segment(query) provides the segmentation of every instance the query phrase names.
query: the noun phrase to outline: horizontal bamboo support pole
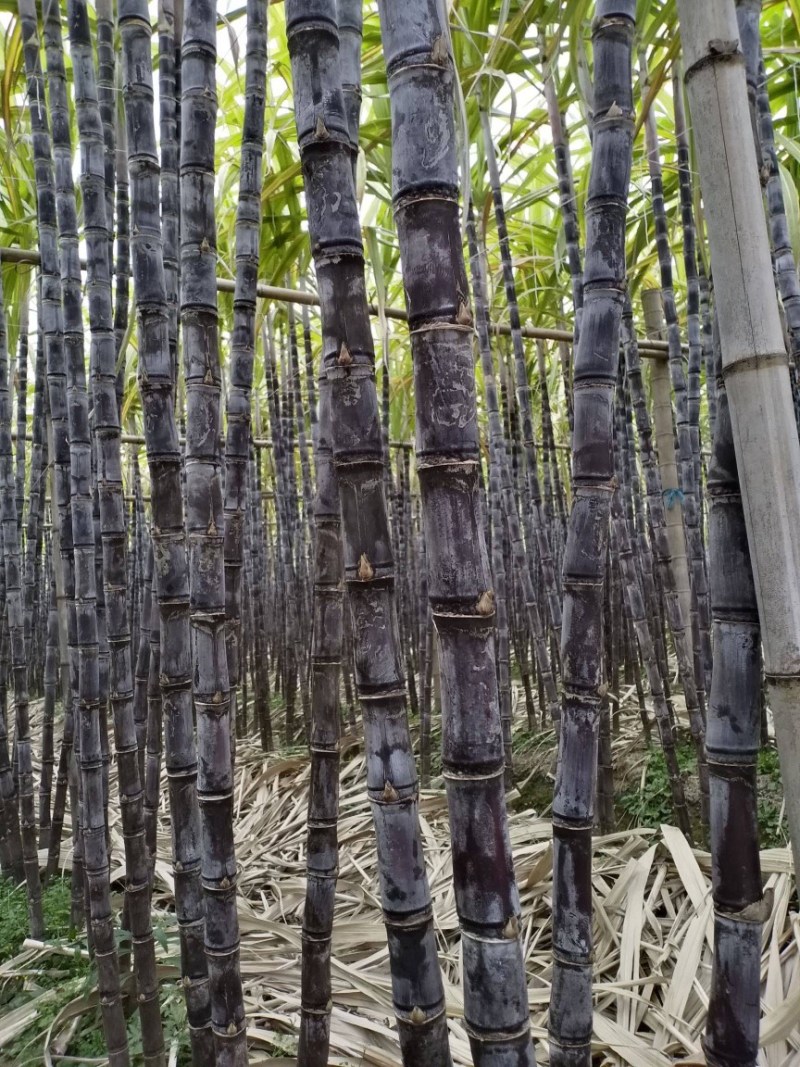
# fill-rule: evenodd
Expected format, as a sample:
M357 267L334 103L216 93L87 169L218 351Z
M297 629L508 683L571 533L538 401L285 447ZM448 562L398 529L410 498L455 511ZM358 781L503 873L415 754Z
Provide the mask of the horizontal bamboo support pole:
M125 433L121 433L121 443L136 446L145 446L145 435ZM413 442L394 440L389 442L389 447L396 450L415 451ZM273 449L272 441L264 438L253 438L251 442L254 447L262 449ZM553 443L556 450L570 452L569 444ZM11 434L12 440L16 440L18 436L17 430L12 427ZM32 434L27 432L24 439L30 443L33 439ZM179 440L180 444L184 444L185 438L180 435ZM221 442L224 443L225 437L221 434Z
M144 435L139 434L121 433L121 444L144 446L146 442ZM399 450L413 451L414 447L413 443L402 441L389 441L389 447ZM272 441L261 438L253 438L251 442L254 447L262 449L273 449ZM16 440L18 436L17 430L12 427L11 434L12 440ZM32 434L27 432L24 439L30 443L33 439ZM180 435L179 440L180 444L185 444L185 438ZM225 442L225 435L220 435L221 444ZM568 446L555 445L558 448L563 447L568 449Z
M309 306L319 306L319 298L311 292L257 283L257 295L263 299ZM526 325L520 329L524 338L572 343L573 333L567 330ZM39 253L35 251L0 246L0 262L27 263L35 265L39 264ZM638 339L639 352L643 357L653 359L667 359L667 342L648 339ZM386 318L405 322L407 316L405 310L387 306L383 312ZM235 280L218 277L216 285L219 292L234 293ZM495 334L508 336L512 333L509 325L493 322L492 327ZM370 315L377 317L380 312L376 305L369 305ZM85 270L85 263L81 260L81 267Z

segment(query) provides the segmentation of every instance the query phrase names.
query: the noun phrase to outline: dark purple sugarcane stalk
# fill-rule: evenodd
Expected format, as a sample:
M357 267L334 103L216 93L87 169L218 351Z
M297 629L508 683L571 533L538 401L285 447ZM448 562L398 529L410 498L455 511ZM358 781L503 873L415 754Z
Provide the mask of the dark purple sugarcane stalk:
M584 282L580 246L580 232L577 197L574 185L568 134L558 99L558 88L555 81L555 56L550 63L544 62L544 72L543 87L552 139L559 193L559 202L563 223L568 266L572 289L573 315L573 349L577 348L579 340L584 298L583 290ZM568 373L565 380L567 398L572 396L571 382ZM568 411L570 415L570 428L573 429L573 408L568 398ZM568 360L569 354L568 348L565 354ZM544 34L541 42L544 46Z
M301 315L304 353L304 368L307 400L311 430L313 449L318 419L315 376L309 312L307 305L303 304L301 308ZM305 277L301 276L300 281L300 290L305 292L306 286Z
M300 1041L298 1059L307 1067L327 1067L330 1038L331 992L331 943L338 860L337 826L339 781L339 678L342 653L343 569L339 496L331 440L331 386L324 372L319 379L320 404L315 447L316 492L314 521L315 539L312 657L311 782L308 813L307 884L303 924Z
M147 731L148 705L148 686L151 640L153 562L153 550L152 543L148 537L148 546L144 559L142 610L138 636L137 654L134 671L133 711L137 744L140 782L144 782L144 771Z
M696 685L702 704L710 674L712 658L706 565L699 516L699 491L695 474L699 467L699 423L697 435L692 434L690 415L690 400L681 347L681 334L674 293L672 259L663 189L662 171L654 109L650 108L644 121L653 214L661 284L661 291L669 354L669 367L674 400L683 511L691 573L692 622ZM699 361L700 353L695 347L694 362ZM643 64L643 75L646 85L646 68ZM691 308L693 302L689 299L686 307ZM693 451L695 445L698 453L696 458ZM692 365L693 374L698 369Z
M276 319L277 333L277 355L281 370L280 385L281 389L280 402L281 437L284 450L284 461L283 472L285 496L283 501L291 568L293 577L298 626L295 631L295 659L298 675L302 672L304 647L298 636L303 624L303 599L305 557L298 552L300 537L301 518L297 484L295 449L295 382L291 363L287 313L286 320L282 317Z
M695 224L690 154L683 93L681 72L679 67L674 74L672 82L681 210L683 257L686 280L686 315L689 352L687 375L687 392L689 427L701 542L703 531L703 500L702 455L700 429L701 373L703 365L703 342L702 335L700 281L697 264L697 237ZM712 662L709 654L706 677L706 689L710 690Z
M553 529L557 560L563 545L566 528L566 507L559 469L548 387L546 358L544 342L537 339L536 345L538 377L539 377L542 432L543 474L545 493L546 516L549 528Z
M299 1061L310 1067L326 1067L328 1061L331 1008L331 946L338 861L339 739L340 733L339 690L343 644L344 581L339 494L333 457L331 387L323 365L319 381L319 415L311 405L315 394L310 332L304 306L304 340L316 483L313 524L314 546L313 632L311 654L311 727L309 733L312 784L309 795L307 855L307 884L303 929ZM360 111L361 41L361 0L340 0L337 7L343 77L349 69L348 90L343 89L352 149L357 154Z
M287 308L290 364L290 372L294 405L293 412L298 454L300 462L303 509L303 521L300 525L297 552L298 559L302 561L301 571L305 585L303 592L307 591L311 548L313 541L313 528L314 510L311 466L306 429L299 361L296 320L293 304L288 304Z
M409 639L410 597L410 584L409 577L411 569L410 552L410 458L404 449L397 452L397 513L398 517L396 542L398 571L400 578L398 592L398 609L400 628L400 638L406 669L406 675L409 693L409 704L412 715L418 717L419 713L418 699Z
M442 765L448 801L456 905L462 937L465 1021L475 1065L534 1064L525 975L519 936L519 900L513 869L504 792L504 754L494 646L495 606L484 533L476 395L472 349L473 325L460 230L458 169L454 112L454 66L448 27L437 0L384 0L379 7L392 114L393 160L392 190L411 342L416 406L415 454L426 540L429 599L438 635L442 715ZM529 485L536 494L532 430L525 423ZM538 541L542 568L552 563L544 535ZM527 383L518 378L519 402L528 400ZM512 316L516 308L511 288L506 288ZM509 262L504 262L505 281L513 283ZM504 223L498 210L498 231L503 241ZM553 627L560 627L560 614L553 613Z
M176 36L175 0L158 0L159 147L160 151L160 192L163 257L169 319L169 340L174 382L178 382L179 286L180 211L179 170L180 144L179 136L180 106L178 90L178 69L180 61L180 36Z
M59 137L55 144L56 172L54 176L49 127L39 53L39 35L35 4L24 0L20 6L37 194L37 218L41 261L39 319L41 323L48 409L48 424L51 440L48 450L52 467L52 518L58 534L59 563L62 575L63 615L66 619L69 666L65 678L64 727L60 768L55 797L48 874L57 867L66 798L67 775L72 753L77 672L74 644L74 613L75 573L70 506L70 453L66 389L66 368L60 251L69 256L63 244L59 247L59 227L57 223L57 201L63 202L66 184L71 188L71 153L60 151ZM54 108L52 79L50 107L56 128L64 125L66 110ZM6 817L13 863L15 847L15 835L11 812L7 810ZM0 784L5 802L4 771L4 750L0 744ZM35 544L29 535L28 548L32 565ZM35 587L34 565L30 566L32 601ZM79 827L79 813L73 808L73 826ZM77 239L74 245L74 258L77 262Z
M522 682L529 728L533 732L537 729L536 714L531 685L531 669L527 651L528 604L538 604L533 573L529 568L526 545L520 528L515 535L509 534L505 541L508 556L507 573L511 572L511 560L518 579L511 586L510 609L512 643ZM501 345L499 353L500 408L502 413L502 425L508 469L508 483L503 492L512 494L503 498L504 514L520 514L519 501L526 498L519 496L520 452L517 415L513 392L508 386L507 353ZM557 689L551 695L550 713L555 713L556 724L560 718ZM523 568L528 569L528 578L523 577ZM538 671L543 686L545 674ZM479 289L475 284L476 298Z
M117 111L115 94L116 84L115 21L113 0L97 0L95 7L96 19L97 85L97 99L101 116L104 150L105 208L109 244L108 251L109 274L113 273L116 187L116 139Z
M634 555L634 569L643 599L646 621L651 620L647 608L646 584L643 575L645 568L649 567L652 581L652 562L649 544L645 539L643 546L638 538L633 499L635 480L637 496L639 492L636 460L628 434L628 422L633 419L630 407L630 397L625 375L624 361L620 361L615 400L615 462L623 515L631 545L644 552L648 558L642 562ZM620 588L621 618L624 667L624 684L635 686L645 741L649 748L651 742L651 727L642 686L640 653L626 593ZM611 547L611 558L616 560L616 549ZM619 727L619 711L618 707L615 733ZM610 535L614 537L613 521ZM624 582L624 574L620 564L620 571Z
M700 305L702 325L702 343L706 385L706 394L709 428L712 439L715 431L716 411L716 383L713 366L714 357L713 350L711 312L711 287L701 258L698 266L700 297Z
M104 125L98 98L88 14L84 0L69 0L68 13L76 111L81 148L81 183L88 268L87 279L91 341L90 365L92 369L93 419L99 512L99 532L102 548L98 594L105 593L105 619L110 657L107 685L111 703L126 870L125 905L133 947L133 960L145 1060L154 1067L166 1061L159 1005L155 953L149 903L149 874L143 832L143 791L135 725L128 603L125 512L122 473L121 433L116 392L116 342L114 334L110 258L113 245L102 195L108 193L107 174L108 145L104 155ZM101 744L108 744L107 728L101 713ZM101 676L101 708L105 705ZM88 876L89 842L86 846Z
M571 347L566 341L558 341L559 358L561 369L564 398L568 419L568 438L570 451L572 447L572 437L574 426L574 413L571 366ZM568 328L563 316L563 302L559 297L559 318L558 322L559 328L564 329ZM567 463L568 471L568 478L572 476Z
M289 680L294 700L299 692L303 723L303 731L307 738L310 727L310 705L308 692L306 667L307 643L304 637L306 630L306 592L308 587L307 556L305 551L295 456L296 427L295 414L296 410L295 393L299 382L294 373L295 364L291 356L292 343L287 313L286 331L280 321L279 350L281 356L283 395L280 409L283 428L282 436L285 457L284 468L284 508L287 535L285 541L288 569L292 583L294 621L291 628L294 636Z
M341 81L347 125L353 154L354 176L359 147L360 112L362 99L361 84L362 71L361 54L363 34L363 7L362 0L337 0L337 15L339 28Z
M736 11L742 48L746 63L748 87L756 132L756 150L766 192L766 202L774 272L789 334L789 345L796 416L800 415L798 408L798 380L800 376L800 287L785 204L775 143L774 129L759 29L759 21L762 5L761 0L737 0Z
M353 178L353 152L341 87L336 0L287 0L286 12L296 120L308 209L310 238L321 302L323 338L323 364L331 389L332 444L341 508L345 576L353 622L357 682L364 720L368 791L376 830L383 910L387 931L395 1013L404 1062L419 1067L450 1067L443 988L436 952L431 906L417 813L417 781L408 728L396 608L394 567L384 495L384 449L374 377L374 355L366 298L363 252ZM331 196L339 198L336 213L325 210Z
M44 343L41 322L40 299L37 294L37 346L35 368L32 438L30 457L29 498L26 522L25 545L24 599L25 613L25 635L26 647L30 647L34 633L34 616L36 605L38 584L37 579L39 558L36 552L41 543L43 523L46 460L48 451L45 430L45 379L46 375ZM54 499L51 510L56 511L56 504Z
M16 502L16 482L11 438L12 404L10 387L6 324L2 287L0 282L0 528L2 532L2 554L5 578L5 597L4 614L9 633L10 668L13 681L13 704L15 728L15 749L18 771L18 804L23 864L27 894L30 936L34 938L45 937L38 858L37 825L34 797L34 783L28 688L28 662L24 637L24 614L21 559L19 539L20 531Z
M717 343L715 357L718 408L712 456L708 474L709 514L709 552L715 655L707 723L706 745L710 783L710 818L715 948L708 1016L703 1044L710 1064L756 1065L759 1043L762 925L771 912L771 900L762 893L757 806L757 761L760 744L761 650L759 617L738 474L731 418L722 370L721 352Z
M504 532L501 489L494 441L490 438L489 494L493 537L492 544L492 572L495 591L495 603L497 615L497 632L496 649L498 686L505 766L504 780L507 790L513 786L512 706L506 574L503 548Z
M560 585L553 558L550 532L547 528L542 511L530 392L513 267L502 195L501 181L493 142L488 112L481 110L481 118L484 145L491 184L510 325L517 399L522 435L522 455L525 474L526 496L530 497L530 505L522 511L529 554L532 550L534 538L547 598L548 617L554 636L560 640L562 618Z
M146 698L147 710L145 752L143 781L144 785L144 832L150 876L152 881L157 852L158 811L160 800L160 778L163 743L162 733L163 701L160 681L161 649L160 614L158 608L157 586L153 597L148 599L147 605L150 610L147 633L149 637L148 676L146 682Z
M51 346L48 355L48 393L54 434L65 412L70 473L70 503L74 557L74 598L70 609L72 691L79 727L81 814L73 873L74 901L77 905L81 859L85 876L85 898L96 967L104 1035L112 1067L129 1063L111 904L104 802L99 655L95 573L95 544L91 488L92 448L84 362L82 290L75 198L71 172L71 150L59 9L48 3L44 16L49 85L59 166L54 176L48 119L43 107L44 83L41 72L36 14L28 0L21 0L20 15L25 21L26 63L29 87L35 94L29 105L31 124L39 138L37 160L41 168L41 192L45 202L39 205L39 231L49 225L57 218L63 285L53 285L51 299L61 297L63 332L61 346ZM44 247L40 244L43 274L56 275L56 240L47 247L48 267L44 267ZM76 80L79 76L80 59L75 59ZM104 193L99 206L105 216ZM63 443L54 453L63 455ZM79 822L73 807L73 825Z
M52 563L50 543L50 534L45 538L45 531L40 527L37 547L35 555L36 571L34 612L35 625L34 629L32 674L32 691L43 695L44 679L44 664L46 640L46 619L44 605L49 602L49 586ZM40 499L35 505L42 513L45 509L44 492L45 480L42 478L39 493Z
M57 611L54 579L50 578L50 604L48 616L44 671L44 697L42 719L42 736L41 771L39 791L39 848L49 849L51 830L51 799L54 762L54 724L58 685L58 615Z
M215 165L216 87L216 0L186 0L181 55L180 256L180 307L183 365L186 394L186 528L189 556L190 621L193 670L193 699L197 722L198 792L201 829L201 876L205 900L205 941L216 1061L222 1067L247 1064L244 1006L239 964L239 931L236 899L237 871L233 830L233 768L231 704L225 635L224 517L221 480L220 415L221 380L216 283Z
M16 425L15 484L17 521L21 549L25 502L25 472L27 421L27 397L29 334L29 294L25 294L19 306L19 320L18 353L15 379L17 408L16 413ZM24 643L30 659L31 644L29 639ZM29 505L34 506L32 496Z
M250 546L250 570L253 577L248 586L252 596L254 672L254 715L259 731L263 752L272 751L274 741L271 718L269 669L267 649L265 612L266 574L264 549L265 545L265 535L260 497L260 483L257 477L255 455L255 449L251 443L250 452L247 497L249 511L248 534ZM278 566L279 581L281 571Z
M676 587L674 572L670 564L670 550L666 527L664 498L660 473L653 446L653 433L642 376L638 346L633 328L630 304L626 302L622 325L622 338L626 367L639 439L639 451L645 480L652 548L666 604L668 622L673 639L692 737L697 754L702 820L707 826L708 814L708 770L705 758L705 727L695 684L695 674L691 648ZM662 663L662 678L666 678L666 665Z
M0 772L4 793L0 800L0 838L3 875L16 883L22 882L25 876L19 824L16 785L9 756L7 689L9 665L8 632L5 603L5 567L0 568Z
M424 531L419 529L419 552L420 566L418 600L417 604L418 612L417 624L419 629L418 637L419 649L419 755L421 788L428 788L430 784L431 744L431 714L430 693L426 688L426 679L430 666L430 658L432 654L432 637L430 631L433 624L430 612L427 581L427 564Z
M635 444L630 384L624 365L620 376L621 390L618 383L616 438L622 471L621 483L623 508L630 538L634 549L634 560L642 589L649 628L658 659L666 694L666 658L664 628L653 568L653 553L648 534L648 524L644 514ZM623 311L622 328L622 339L624 345L632 332L632 321L627 304ZM662 662L661 649L665 649Z
M247 513L247 471L250 447L251 399L256 343L256 286L258 274L263 164L267 51L267 10L263 0L249 0L247 8L247 39L244 122L242 130L235 246L236 284L234 295L234 320L231 338L226 414L224 513L225 530L224 551L225 581L226 645L229 680L234 708L238 709L238 688L242 680L242 583L244 530Z
M592 936L591 921L592 823L600 709L606 689L603 668L603 605L611 498L613 494L613 398L616 384L622 310L626 288L625 231L634 117L631 71L635 0L598 0L593 28L594 82L592 161L587 199L583 318L574 363L573 501L564 556L564 625L562 633L562 716L553 810L553 966L549 1026L551 1063L556 1067L588 1067L591 1060L592 1006Z
M88 932L97 968L104 1034L111 1064L129 1063L110 890L107 806L107 732L104 657L104 597L98 597L94 503L91 490L94 455L91 426L92 417L103 420L104 412L90 411L85 371L81 272L77 257L79 237L74 192L70 177L57 200L62 257L64 328L71 479L72 534L75 557L75 644L77 664L77 724L76 748L79 752L81 820L80 842L84 864L84 898ZM102 133L98 110L97 150L87 132L85 98L89 78L95 93L92 49L85 6L79 3L67 7L75 99L81 149L81 184L88 268L87 278L92 334L90 365L94 376L101 354L98 350L99 334L107 332L113 344L110 313L111 299L108 266L108 233L106 217ZM59 6L49 3L45 15L49 75L51 67L58 68L58 76L50 78L51 92L65 92ZM90 175L94 151L98 153L98 183L93 185ZM63 135L62 155L72 157L68 129ZM103 321L104 305L108 308L107 321ZM112 406L116 411L116 399L112 392ZM52 405L53 385L49 389Z
M609 553L606 566L607 576L603 608L604 660L604 675L607 680L606 691L602 697L599 710L597 765L594 818L596 827L601 834L612 833L615 823L613 808L613 777L611 700L618 692L614 687L618 661L615 657L616 650L613 646L613 629L617 622L613 608L615 589L614 562Z
M116 391L118 407L121 413L124 394L125 378L125 355L129 326L130 272L130 250L129 235L130 217L127 130L121 101L122 73L121 65L117 65L116 90L120 96L115 107L116 116L115 159L116 196L116 258L114 263L115 285L114 327L117 359Z
M146 553L145 542L148 541L141 475L139 467L138 449L134 446L131 451L130 462L133 497L131 506L130 521L128 525L130 570L131 576L130 588L134 592L129 599L130 631L131 636L139 634L142 620L141 612L142 606L143 580Z
M110 670L110 653L108 641L107 618L103 566L103 554L95 435L92 431L93 450L91 464L92 517L94 536L94 564L96 595L96 609L98 644L99 733L102 767L103 803L109 863L111 863L109 823L110 757L108 731L108 717ZM94 413L90 407L90 425Z
M72 565L66 570L60 546L64 544L65 537L71 538L71 533L65 533L64 526L71 531L68 508L65 516L55 500L57 484L55 473L52 480L50 514L53 530L51 545L51 557L56 596L56 613L58 622L59 656L58 672L63 712L63 724L53 801L47 864L43 881L47 883L59 866L61 841L68 789L72 799L72 784L75 779L75 759L74 754L75 720L72 687L70 634L72 630L72 617L69 608L68 579L74 582ZM48 416L49 448L54 452L55 436L51 421ZM77 816L73 821L73 835L78 825Z
M476 233L471 204L468 210L467 227L472 281L476 312L478 341L484 385L484 398L489 423L490 473L497 467L498 487L508 533L512 558L525 608L525 617L535 652L544 690L548 713L555 724L559 720L558 692L546 643L546 635L522 538L517 501L514 495L505 437L498 407L497 391L491 345L488 307L484 277L485 272ZM500 547L503 543L503 527L492 526Z
M171 726L165 734L165 754L171 814L176 913L180 937L182 985L186 1001L193 1063L197 1067L215 1063L210 1016L208 973L204 944L204 901L200 877L200 823L196 788L197 762L193 722L189 614L189 574L184 527L180 448L174 411L174 377L159 209L160 177L156 145L151 66L151 30L146 0L119 0L119 21L123 52L123 96L127 126L131 193L133 272L139 343L139 384L150 474L153 548L161 628L161 682L164 713Z
M615 451L615 470L619 487L612 500L612 520L611 539L612 551L620 564L625 601L645 667L658 731L666 765L676 823L691 843L692 837L691 828L681 773L677 760L674 725L664 689L663 678L647 616L642 578L643 562L641 552L635 552L630 519L626 506L630 475L625 454L625 443L620 425L622 405L618 394L617 431L617 445ZM623 337L626 329L623 325Z
M282 689L285 700L285 735L287 743L292 743L296 733L295 719L298 663L297 654L300 637L300 626L298 606L298 588L292 551L292 517L293 511L291 474L291 454L288 450L285 434L287 423L278 385L272 331L268 329L264 337L265 359L265 373L270 404L270 423L273 446L272 457L275 468L275 508L280 566L279 585L285 619L282 635L284 641L282 671L283 684Z

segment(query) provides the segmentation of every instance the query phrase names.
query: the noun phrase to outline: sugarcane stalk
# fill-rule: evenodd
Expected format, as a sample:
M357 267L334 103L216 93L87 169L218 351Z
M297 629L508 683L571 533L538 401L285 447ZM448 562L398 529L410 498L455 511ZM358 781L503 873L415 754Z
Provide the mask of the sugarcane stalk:
M595 64L592 157L586 212L586 246L583 319L574 364L573 498L564 557L564 624L562 634L562 712L554 802L553 966L549 1025L551 1064L567 1067L589 1066L592 1025L591 841L600 708L607 687L603 672L603 604L611 498L613 494L613 400L616 383L621 319L626 288L625 231L633 129L631 58L636 4L631 0L598 0L593 30Z

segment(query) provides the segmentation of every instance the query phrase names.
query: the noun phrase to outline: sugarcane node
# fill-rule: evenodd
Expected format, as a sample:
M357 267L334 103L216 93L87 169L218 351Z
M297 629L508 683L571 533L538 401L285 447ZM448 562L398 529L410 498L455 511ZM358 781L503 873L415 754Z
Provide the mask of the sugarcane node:
M362 553L359 560L358 572L357 572L359 580L365 582L372 580L374 577L375 571L366 554L367 553Z
M490 589L483 592L477 602L475 608L476 614L487 617L493 614L495 609L495 595L493 590Z
M391 782L387 779L385 783L382 795L385 803L396 803L399 799L399 794Z
M346 344L343 342L337 358L338 365L342 367L347 367L351 366L353 362L353 358Z
M323 120L322 116L317 116L315 131L315 137L320 140L328 139L329 135L329 132Z
M425 1012L419 1006L415 1006L412 1010L409 1017L411 1023L416 1026L420 1026L424 1024L427 1018Z
M226 1029L227 1036L235 1036L238 1031L238 1027L233 1019L228 1025Z

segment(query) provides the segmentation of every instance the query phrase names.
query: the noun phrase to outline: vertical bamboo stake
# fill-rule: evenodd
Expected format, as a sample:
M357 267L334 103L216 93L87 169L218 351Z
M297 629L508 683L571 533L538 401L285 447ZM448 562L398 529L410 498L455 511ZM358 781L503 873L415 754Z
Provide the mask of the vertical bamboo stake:
M750 154L741 152L742 131L749 123L746 79L733 0L678 0L686 69L685 79L695 134L698 165L711 250L722 353L722 369L731 412L735 448L761 624L766 673L779 748L796 870L800 868L800 666L800 473L800 448L794 414L787 357L780 323L758 173Z

